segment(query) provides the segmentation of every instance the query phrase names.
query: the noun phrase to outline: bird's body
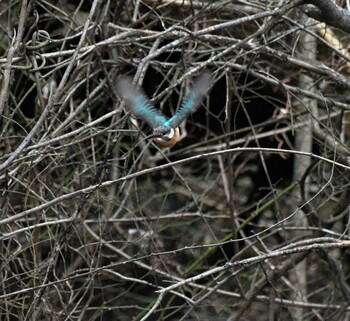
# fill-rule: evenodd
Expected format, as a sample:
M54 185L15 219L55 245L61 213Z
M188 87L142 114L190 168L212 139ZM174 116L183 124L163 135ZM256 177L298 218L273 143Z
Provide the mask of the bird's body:
M158 110L153 107L141 88L134 86L130 77L122 76L118 78L117 87L118 94L125 102L126 109L131 111L134 116L142 119L148 123L153 128L153 132L150 137L154 138L156 143L160 147L171 147L176 144L180 137L179 126L189 115L198 109L208 89L210 80L210 75L208 72L204 72L196 79L189 93L179 109L174 116L169 119Z

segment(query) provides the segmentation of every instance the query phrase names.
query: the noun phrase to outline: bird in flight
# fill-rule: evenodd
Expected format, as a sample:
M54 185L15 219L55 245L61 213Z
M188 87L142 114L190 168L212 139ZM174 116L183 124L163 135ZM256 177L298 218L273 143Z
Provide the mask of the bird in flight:
M210 78L210 73L206 71L200 74L195 80L188 94L177 112L169 119L159 110L158 110L152 105L142 89L142 88L135 86L132 82L132 78L127 76L119 76L117 82L117 90L120 97L124 100L126 110L130 111L135 117L143 119L147 123L153 128L153 132L149 137L154 139L156 144L162 148L175 146L180 137L179 126L188 116L196 111L200 107L201 103L209 88Z

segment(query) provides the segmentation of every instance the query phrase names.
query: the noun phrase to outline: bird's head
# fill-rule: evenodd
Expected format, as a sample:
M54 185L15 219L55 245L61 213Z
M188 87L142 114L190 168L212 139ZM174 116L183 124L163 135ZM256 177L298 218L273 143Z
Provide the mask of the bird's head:
M174 129L173 127L167 126L161 125L161 126L154 128L153 132L150 136L150 138L153 138L155 142L158 146L162 148L171 147L177 143L180 137L180 132L178 127Z

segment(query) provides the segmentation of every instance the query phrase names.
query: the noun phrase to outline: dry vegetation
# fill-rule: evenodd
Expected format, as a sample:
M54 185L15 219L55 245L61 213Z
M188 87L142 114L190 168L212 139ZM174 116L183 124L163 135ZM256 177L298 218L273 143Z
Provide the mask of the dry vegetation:
M349 15L346 1L234 1L182 0L52 1L9 0L0 2L1 39L0 138L0 255L0 320L350 320L349 256L350 150L349 50ZM191 80L204 70L212 72L211 89L198 112L191 116L181 128L183 138L172 150L160 150L146 137L151 129L125 112L115 89L118 74L133 75L135 83L142 85L153 104L168 116L174 113L187 93Z

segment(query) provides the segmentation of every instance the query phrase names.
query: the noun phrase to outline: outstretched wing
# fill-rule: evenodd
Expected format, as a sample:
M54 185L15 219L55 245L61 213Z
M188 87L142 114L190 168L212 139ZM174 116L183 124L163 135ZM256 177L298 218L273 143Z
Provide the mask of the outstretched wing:
M173 128L177 128L190 114L195 112L199 108L203 98L207 92L209 86L210 80L210 72L204 72L199 75L181 106L174 116L164 123L165 126L170 126Z
M121 76L117 80L117 90L119 95L125 102L125 108L131 111L134 116L142 119L148 123L151 127L155 128L161 125L168 120L163 114L152 106L147 97L144 93L142 89L133 85L131 77Z

